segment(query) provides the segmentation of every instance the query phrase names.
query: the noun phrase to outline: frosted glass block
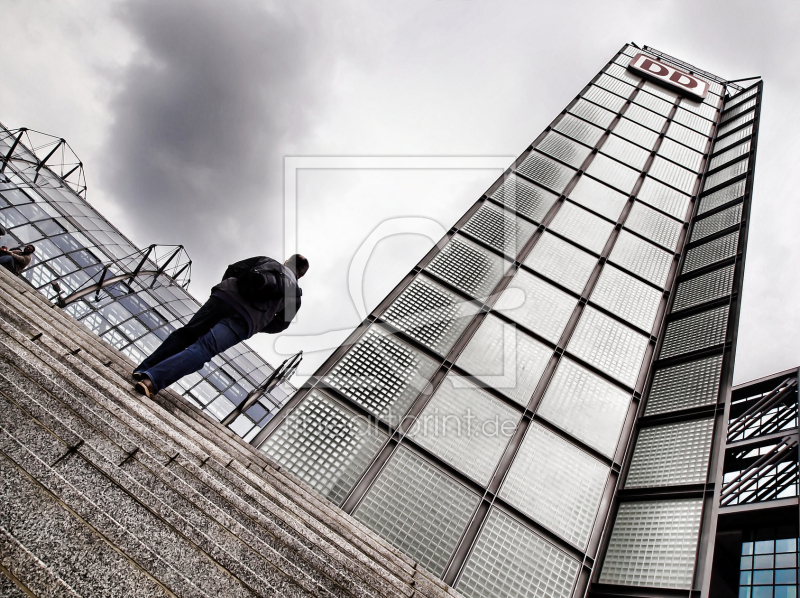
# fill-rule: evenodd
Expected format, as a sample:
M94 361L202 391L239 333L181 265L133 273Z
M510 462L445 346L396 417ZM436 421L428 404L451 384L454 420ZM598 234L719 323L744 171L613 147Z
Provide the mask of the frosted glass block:
M701 153L705 153L709 143L708 137L680 124L672 121L667 129L666 136Z
M603 74L593 83L596 85L612 92L626 99L633 93L635 87L610 76ZM619 110L619 106L613 110L617 113Z
M635 104L630 104L624 114L625 118L632 120L637 123L655 131L660 133L666 121L665 117Z
M743 204L739 203L708 217L695 222L693 228L690 242L696 241L705 237L716 233L740 223L741 219Z
M537 150L572 166L576 168L580 167L587 156L591 153L591 149L585 146L579 144L559 134L551 131L545 137L536 147Z
M750 111L720 126L717 136L721 137L731 131L753 120L755 116L755 110Z
M478 496L401 445L375 481L354 513L355 517L396 547L417 561L436 576L441 575L458 541L479 502Z
M473 302L466 301L458 295L424 276L417 276L380 317L427 347L443 356L447 354L479 309Z
M598 83L592 86L583 94L583 98L589 101L599 105L613 112L618 112L626 102L627 94L624 98L616 94L612 88L619 86L623 94L632 92L632 88L615 79L607 76L604 81L605 85Z
M722 360L722 355L710 357L660 369L655 373L645 411L646 416L654 415L713 404L717 401Z
M464 225L462 230L509 256L513 259L534 233L536 226L524 220L516 218L510 213L490 202L485 202Z
M709 169L714 169L746 154L750 152L750 141L748 140L725 151L713 157L709 165ZM719 149L715 145L715 150Z
M659 146L658 154L696 173L700 171L701 165L703 158L703 154L668 138L664 138L660 147Z
M637 47L630 45L626 45L623 50L623 54L631 57L635 57L637 54L641 52L641 50Z
M588 174L598 179L607 183L626 194L630 194L640 174L640 172L624 165L601 154L597 154L585 171Z
M536 244L524 263L527 266L572 291L580 295L597 262L597 258L566 242L546 232Z
M593 291L590 300L595 304L624 319L647 333L652 329L663 294L658 290L624 273L611 265L607 265L603 270Z
M542 185L560 194L575 173L575 171L554 161L540 153L532 152L515 170L524 175L533 181Z
M527 404L552 354L552 350L509 324L490 314L486 317L457 360L456 364L485 384L497 390L523 406Z
M618 160L640 171L642 170L649 156L648 151L621 138L615 135L611 135L602 146L601 151L605 154Z
M439 254L435 256L425 269L474 297L481 298L489 296L511 264L498 255L492 253L463 237L455 235Z
M557 343L577 304L577 299L524 270L519 269L494 306L494 309L552 342ZM520 290L524 294L525 298L523 303L517 307L516 297ZM516 307L506 307L512 305Z
M709 190L733 178L746 174L749 166L749 157L747 157L707 176L704 185L704 190Z
M521 417L521 412L508 406L463 378L450 372L408 431L407 435L457 469L483 485L488 483Z
M630 387L634 388L649 341L647 337L603 314L590 306L586 306L567 347L568 352Z
M582 176L569 195L570 199L603 216L616 222L629 197L587 176Z
M673 102L668 102L651 94L640 91L634 99L634 103L641 105L665 117L669 115L673 107Z
M436 362L378 327L373 326L357 341L325 377L324 381L344 394L378 417L390 423L398 422L427 383L437 366Z
M726 110L741 103L745 100L752 97L758 93L758 88L759 87L755 86L750 89L746 91L741 92L737 95L734 95L725 105Z
M259 448L271 459L291 472L337 505L341 504L383 444L388 440L388 436L320 392L314 389L300 404L272 433Z
M757 98L754 97L739 104L734 107L729 109L726 106L726 112L722 115L720 123L724 124L755 106L757 102Z
M678 97L678 94L668 90L657 84L646 80L641 89L666 101L671 105L675 103L675 101Z
M493 192L491 197L511 210L519 213L539 223L557 200L558 196L539 187L533 185L511 173L498 189Z
M728 135L721 139L717 139L714 144L713 151L715 152L719 152L724 149L731 146L745 138L751 136L753 131L753 126L752 124ZM724 162L720 162L721 165Z
M615 61L615 63L610 64L605 70L606 73L631 85L635 87L641 82L641 77L636 76L625 68L627 66L627 62L623 65L621 65Z
M746 180L742 179L728 186L718 190L708 195L701 197L698 210L698 216L743 196L745 192Z
M571 203L565 202L548 227L550 229L596 253L600 253L604 247L613 229L614 225Z
M658 133L642 126L628 119L622 118L617 124L614 129L614 134L635 143L649 151L653 148L658 137Z
M537 423L532 422L500 490L500 496L530 516L541 524L580 549L584 549L589 538L609 470L604 464Z
M734 264L725 267L680 283L676 292L672 310L677 311L691 307L729 295L732 291Z
M625 227L649 239L670 251L675 252L681 231L683 227L682 223L650 208L646 204L636 201L625 222Z
M690 112L679 107L674 117L674 121L692 129L706 136L710 136L713 126L713 122Z
M724 305L714 309L670 322L667 326L663 344L661 349L660 358L663 359L715 346L724 343L726 334L728 311L728 306Z
M583 99L579 99L568 112L580 118L605 129L609 126L616 116L615 113L602 108Z
M697 180L697 174L663 158L657 155L649 170L648 175L670 185L688 194L693 194Z
M456 587L459 593L468 598L569 598L580 567L578 562L502 511L494 508L490 513Z
M683 97L680 103L680 107L709 120L714 121L716 120L719 103L719 97L709 103L689 100L689 98Z
M646 177L637 195L638 199L680 220L684 220L690 201L691 197L667 186L651 177Z
M591 147L595 146L604 133L604 130L577 118L571 114L567 114L555 125L554 130L558 131L565 135L583 143Z
M625 487L630 488L658 487L688 484L700 484L705 482L707 478L709 457L714 425L713 417L665 425L642 428L639 433Z
M537 414L574 437L597 450L611 459L614 455L631 400L630 395L616 386L608 382L567 358L563 358L560 362L543 398L537 410Z
M725 236L691 249L687 252L683 268L683 273L687 273L701 268L722 260L730 258L736 255L738 244L739 232L735 231Z
M702 510L702 499L679 499L654 501L624 502L620 505L600 577L600 583L647 587L685 589L691 589Z
M673 259L673 254L667 252L646 241L635 236L625 230L622 230L609 256L610 261L656 285L663 288L666 283Z

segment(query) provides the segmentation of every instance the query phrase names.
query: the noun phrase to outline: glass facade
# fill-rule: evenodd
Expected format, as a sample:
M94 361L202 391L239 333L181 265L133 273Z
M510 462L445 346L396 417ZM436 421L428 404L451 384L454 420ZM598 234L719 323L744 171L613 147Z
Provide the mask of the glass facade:
M626 45L477 202L408 277L406 285L374 311L369 320L265 428L263 449L297 475L315 477L306 461L281 458L331 435L329 431L290 433L294 414L313 411L314 400L344 405L382 446L369 445L369 458L343 456L340 467L353 482L338 504L464 595L477 598L586 595L590 585L692 590L701 529L707 516L708 469L718 419L715 411L731 368L730 344L738 308L730 300L741 279L739 232L746 221L749 188L721 193L726 186L739 185L753 164L757 118L747 119L748 137L736 125L729 128L748 149L729 143L715 152L720 123L742 88L655 51ZM638 52L709 81L710 93L700 103L626 69ZM372 352L360 349L379 338L383 348ZM631 595L631 589L607 590L607 595ZM760 91L750 96L758 110Z
M32 243L36 248L31 265L20 275L48 299L57 302L58 294L52 283L58 284L62 298L69 302L63 309L82 323L92 332L137 363L153 352L170 332L186 323L202 305L187 292L191 262L182 247L163 247L137 248L85 200L86 188L81 164L63 140L24 129L10 130L0 124L0 223L7 230L0 243L11 248ZM272 367L243 343L215 357L203 369L176 382L172 388L192 404L218 420L222 420L244 401L248 393L263 383L273 371ZM246 440L252 439L286 401L294 389L285 382L231 422L230 428Z

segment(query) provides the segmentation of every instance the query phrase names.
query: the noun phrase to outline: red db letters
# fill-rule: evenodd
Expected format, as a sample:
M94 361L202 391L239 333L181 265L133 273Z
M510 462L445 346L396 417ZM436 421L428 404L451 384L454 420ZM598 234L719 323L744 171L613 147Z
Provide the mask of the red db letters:
M651 79L678 91L684 95L692 96L697 99L704 99L707 95L709 84L705 81L687 73L678 70L664 63L655 60L640 53L635 56L631 61L628 68Z

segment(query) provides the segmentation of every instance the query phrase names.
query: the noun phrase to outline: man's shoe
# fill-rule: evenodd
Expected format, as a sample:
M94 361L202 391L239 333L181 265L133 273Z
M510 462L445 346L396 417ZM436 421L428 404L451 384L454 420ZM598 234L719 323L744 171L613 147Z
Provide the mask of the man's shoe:
M146 376L144 379L136 383L135 390L140 394L144 395L148 398L153 398L157 392L154 387L152 382Z
M138 371L134 371L132 374L132 379L137 382L146 379L146 375L142 372Z

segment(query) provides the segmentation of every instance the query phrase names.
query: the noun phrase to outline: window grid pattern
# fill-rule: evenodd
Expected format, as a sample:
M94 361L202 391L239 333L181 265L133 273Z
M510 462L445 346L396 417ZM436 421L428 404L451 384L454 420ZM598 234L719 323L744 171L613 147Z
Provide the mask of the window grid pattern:
M596 258L582 250L546 232L539 240L524 262L525 265L576 293L581 293L597 262Z
M583 96L587 100L597 104L614 112L618 112L625 103L633 88L618 81L610 77L605 77L600 79L595 85L591 86ZM620 94L626 97L621 97L615 94Z
M706 136L709 136L713 127L713 122L690 112L679 107L674 117L675 122L686 126Z
M698 210L698 216L741 197L744 195L746 183L745 178L701 198Z
M684 194L648 176L644 181L637 196L638 199L680 220L685 217L690 201L690 196Z
M709 405L717 402L722 361L722 355L710 357L656 370L644 415L648 416Z
M653 501L625 502L620 505L599 582L630 586L690 589L692 581L702 510L702 499L685 499Z
M462 228L461 230L468 233L499 251L513 258L530 238L535 230L535 225L515 217L509 213L493 204L487 202L482 205Z
M500 491L500 496L573 545L583 549L588 540L609 470L603 463L557 436L539 424L532 423L522 443Z
M652 150L658 137L658 133L642 126L626 118L622 118L618 123L614 129L614 134L630 141L648 150Z
M662 359L718 345L724 343L726 333L728 313L728 306L726 305L684 318L670 322L667 326L660 355Z
M478 496L404 447L400 447L376 480L354 513L355 517L396 547L416 560L435 575L440 576L479 501Z
M631 104L625 112L625 118L632 120L637 123L654 131L660 133L666 121L666 118L656 113L646 109L636 104Z
M605 182L622 192L626 194L630 193L639 177L639 172L602 154L597 154L587 169L586 174Z
M387 309L383 314L382 318L417 341L443 356L447 354L479 309L473 302L469 302L447 289L424 276L418 276Z
M733 145L751 135L753 131L753 126L749 125L721 139L716 140L713 149L714 152L719 152L728 147ZM715 167L724 163L725 162L719 162Z
M740 559L739 592L738 596L742 598L796 598L798 577L797 572L797 537L786 539L754 541L743 542Z
M735 256L737 251L739 235L737 231L699 246L691 249L687 252L683 268L683 273L687 273L709 265L722 260Z
M673 259L673 255L637 237L622 229L609 256L610 261L656 285L663 288L666 282Z
M661 487L666 486L704 483L707 479L710 451L714 422L713 417L677 423L643 428L639 433L625 486L627 488Z
M579 168L585 159L591 152L590 148L579 144L557 133L551 131L545 137L535 148L541 152L568 164L575 168Z
M598 86L608 90L626 99L633 93L635 86L626 83L610 76L604 74L599 77L595 83ZM613 110L618 113L619 107L617 107Z
M388 439L386 435L315 389L308 397L275 431L260 447L271 459L294 474L337 505L341 504L369 463Z
M509 264L506 260L463 237L454 236L442 251L438 253L425 269L464 292L476 298L482 298L489 295L502 277Z
M577 118L570 114L566 114L556 125L553 129L567 136L591 147L595 146L604 133L604 130Z
M649 333L655 321L662 295L660 291L632 277L609 264L603 269L590 298L592 303L599 306L624 319L645 332Z
M673 162L696 173L700 171L703 158L703 154L666 137L659 148L658 153Z
M656 156L647 174L672 186L687 194L691 194L694 190L695 184L697 180L697 174L663 158L660 156Z
M625 222L625 227L649 239L670 251L675 251L681 233L682 223L650 208L642 202L635 202Z
M589 102L581 98L568 112L605 130L615 118L615 114L607 110Z
M672 109L673 104L644 91L639 93L633 101L635 103L645 107L665 117L669 115Z
M557 193L561 193L574 174L575 171L537 152L532 152L517 168L516 170L530 179Z
M720 98L714 95L707 97L707 101L711 97L711 103L698 103L688 99L687 97L682 98L681 105L682 108L710 120L715 121L718 110L719 102Z
M613 229L614 225L571 203L565 203L558 212L550 224L549 229L599 254L602 250Z
M729 121L720 127L718 133L718 137L720 137L754 119L755 113L754 109L753 110L733 120Z
M653 83L649 81L645 81L644 85L642 86L642 90L648 93L656 96L666 101L671 105L675 103L675 101L678 97L678 94L669 91L665 88Z
M568 196L571 200L615 222L617 221L629 197L599 182L588 176L582 176Z
M601 151L605 154L622 162L638 170L642 170L649 156L648 151L615 135L610 135L602 147Z
M674 121L670 123L667 131L666 136L701 153L705 153L709 143L709 139L705 136Z
M685 281L678 285L673 306L674 312L727 296L732 292L734 264Z
M495 201L504 204L506 208L519 213L539 223L556 201L558 196L539 187L533 185L515 175L511 174L491 196Z
M641 82L641 78L633 74L625 68L629 62L629 59L622 66L618 61L624 56L617 59L605 69L605 73L606 73L631 85L636 86Z
M709 169L714 169L746 154L750 151L750 141L747 141L736 146L713 157L709 165ZM715 146L715 150L722 149Z
M578 562L503 512L495 508L490 513L456 587L458 592L469 598L568 598L577 576L580 566Z
M724 230L741 222L743 203L740 203L694 223L692 234L690 238L690 242L696 241L708 236Z
M737 95L731 98L726 104L725 109L729 109L738 104L746 99L751 97L756 94L758 90L756 85L749 90L745 92L741 92Z
M725 113L723 114L721 119L721 123L725 123L755 106L757 102L757 98L753 98L745 102L738 104L734 107L727 109Z
M747 172L749 163L749 158L745 158L708 176L704 185L704 189L711 189L729 180Z

